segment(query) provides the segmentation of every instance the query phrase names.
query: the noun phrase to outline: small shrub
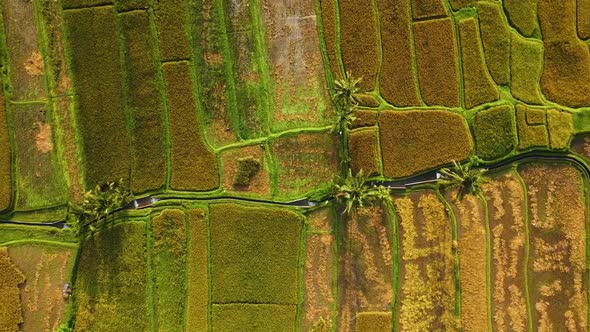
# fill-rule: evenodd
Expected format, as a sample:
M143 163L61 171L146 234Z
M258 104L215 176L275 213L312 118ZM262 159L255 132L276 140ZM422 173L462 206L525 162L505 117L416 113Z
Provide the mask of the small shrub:
M354 177L351 170L349 168L347 178L339 179L335 185L335 196L337 200L343 207L343 213L346 214L354 213L356 209L371 205L378 200L391 202L391 197L389 191L383 186L370 186L368 183L368 177L364 175L363 171L361 169Z
M254 176L259 172L261 165L259 160L251 156L247 157L238 159L238 169L233 181L233 185L236 187L247 187Z

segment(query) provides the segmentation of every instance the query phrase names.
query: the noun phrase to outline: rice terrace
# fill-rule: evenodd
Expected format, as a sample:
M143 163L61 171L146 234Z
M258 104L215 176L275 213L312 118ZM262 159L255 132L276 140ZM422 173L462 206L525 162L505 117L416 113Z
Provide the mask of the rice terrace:
M144 331L203 332L565 331L589 331L590 109L590 0L0 0L0 332Z

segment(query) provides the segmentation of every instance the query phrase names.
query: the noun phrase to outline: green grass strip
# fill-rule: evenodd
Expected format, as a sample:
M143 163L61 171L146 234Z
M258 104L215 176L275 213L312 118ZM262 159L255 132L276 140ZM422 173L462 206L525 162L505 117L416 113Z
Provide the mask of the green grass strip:
M188 294L186 320L186 331L208 331L209 327L209 279L208 272L209 268L208 239L208 229L205 209L193 209L188 211L188 224L189 234L188 257Z
M121 73L122 68L119 53L119 37L116 16L113 6L64 11L64 20L68 43L73 82L76 87L76 99L78 123L81 133L83 150L85 159L86 183L89 187L111 180L129 177L129 144L124 107L125 103Z
M12 164L11 166L12 149L9 134L8 120L2 91L0 89L0 146L3 146L0 150L0 211L6 210L10 207L12 198Z

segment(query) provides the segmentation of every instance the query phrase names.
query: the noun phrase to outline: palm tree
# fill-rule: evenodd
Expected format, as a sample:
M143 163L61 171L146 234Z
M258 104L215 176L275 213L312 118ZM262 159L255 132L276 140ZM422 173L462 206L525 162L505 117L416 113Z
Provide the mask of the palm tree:
M391 201L391 197L388 189L381 185L377 186L371 186L368 181L368 178L361 169L357 174L353 176L351 170L349 169L346 177L341 179L335 184L336 200L344 207L343 214L350 214L356 212L356 209L371 205L376 201Z
M489 180L485 175L487 173L487 169L477 167L477 160L472 159L463 165L453 160L453 168L442 168L440 171L441 177L439 184L444 190L453 189L458 189L455 201L462 199L465 195L470 194L478 195L481 191L481 185Z
M334 91L333 100L336 107L336 115L333 127L331 132L339 134L341 148L340 153L342 176L346 176L346 170L350 168L350 161L348 143L350 127L355 119L354 113L358 105L357 101L355 99L353 95L359 91L358 83L359 84L362 78L354 78L348 71L343 78L334 82Z

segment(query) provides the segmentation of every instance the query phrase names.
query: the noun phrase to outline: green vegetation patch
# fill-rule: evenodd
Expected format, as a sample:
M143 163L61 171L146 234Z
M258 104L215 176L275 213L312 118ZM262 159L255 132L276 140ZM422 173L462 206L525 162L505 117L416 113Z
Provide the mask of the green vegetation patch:
M517 136L515 118L515 113L512 107L505 105L478 112L475 116L472 122L475 139L476 154L484 160L494 160L507 155L514 150L517 142Z
M450 5L453 10L457 11L463 8L469 7L473 7L476 1L474 0L449 0Z
M546 112L544 109L531 109L533 108L526 110L526 123L530 125L542 125L546 124L547 117Z
M522 35L526 37L530 37L534 34L539 31L537 20L537 4L538 0L503 0L503 6L511 25Z
M15 266L11 260L5 247L0 247L0 294L2 294L0 302L2 309L0 312L0 330L7 332L16 332L20 331L20 326L23 322L22 307L20 296L20 292L19 285L25 282L25 277L21 271Z
M185 281L186 255L186 225L184 212L180 210L167 209L152 219L152 234L153 238L152 259L152 270L154 282L154 302L156 331L182 331L186 296Z
M120 40L114 7L103 7L64 11L65 28L69 47L70 61L74 84L76 88L77 121L81 136L87 187L122 178L128 178L130 166L129 155L129 139L126 124L120 54Z
M478 2L478 15L481 34L486 61L487 66L492 77L497 84L502 85L510 84L510 31L504 17L500 3L486 2Z
M327 132L320 133L305 133L283 136L271 142L271 151L274 158L276 176L277 196L290 198L300 196L322 186L328 186L334 175L338 172L339 160L339 148L338 137L334 134Z
M374 0L363 1L351 0L338 0L339 7L340 21L341 55L345 70L350 72L356 77L362 77L363 79L359 86L362 91L370 91L374 90L379 68L380 47L377 27L378 25L375 5Z
M58 159L57 148L54 143L53 135L54 131L51 121L53 114L53 110L50 104L30 105L12 105L9 110L12 121L17 162L15 175L17 196L15 208L19 210L32 210L51 207L66 204L69 196L63 170Z
M10 206L12 198L12 183L11 160L12 150L9 137L7 119L6 114L6 110L2 93L0 91L0 144L3 148L0 151L0 211L7 210Z
M212 310L212 331L216 332L239 331L273 332L280 331L295 331L296 311L296 305L255 304L235 304L213 305Z
M202 137L201 127L198 120L190 66L188 62L179 62L175 63L164 63L163 68L163 74L166 90L167 105L170 129L171 159L171 181L170 185L173 189L184 190L194 190L201 191L214 189L219 187L219 167L214 153L207 146Z
M464 102L466 110L482 104L492 102L498 99L499 95L498 90L488 71L484 57L477 21L473 18L460 20L459 24L460 42L463 69L464 91Z
M416 46L416 56L418 68L418 76L420 84L420 88L423 100L429 105L441 105L451 107L458 107L460 103L459 98L459 70L457 60L458 56L456 48L456 38L453 31L454 29L452 20L448 18L439 19L415 22L414 27Z
M448 111L420 110L416 111L382 111L379 119L381 148L383 160L383 172L386 177L403 177L457 160L462 160L468 157L471 151L471 137L465 121L462 115Z
M3 43L7 48L2 50L3 64L8 66L3 68L3 72L10 81L10 94L6 96L13 101L26 101L43 100L47 98L47 89L45 84L44 67L44 61L39 44L39 28L37 24L33 1L22 2L16 1L4 1L0 6L3 18L4 30L2 34ZM6 89L9 85L4 82Z
M253 157L245 157L237 160L237 172L234 177L233 184L235 186L241 187L248 186L251 180L259 171L261 167L260 160Z
M550 142L551 148L556 149L564 149L568 148L570 140L573 134L573 127L572 114L562 111L552 109L547 111L547 119Z
M543 69L543 43L535 40L527 40L513 31L511 41L511 59L510 63L511 73L511 91L514 97L526 103L533 104L543 104L543 99L540 92L540 82Z
M155 0L154 5L155 22L158 31L160 55L163 61L189 59L191 54L189 34L188 33L187 19L188 15L187 13L188 7L186 0Z
M149 324L147 313L146 286L147 282L147 267L145 254L146 226L145 222L135 222L130 221L105 228L85 241L77 263L77 277L74 292L76 300L76 330L83 331L125 331L132 327L137 331L147 331Z
M115 6L118 11L129 11L139 9L145 9L149 8L149 5L150 1L148 0L115 0ZM148 26L143 27L147 29Z
M255 5L250 6L240 2L228 1L223 4L226 15L228 43L233 63L233 74L236 87L236 101L239 106L237 109L239 118L240 136L245 139L263 136L267 133L267 114L269 110L269 101L264 90L264 83L268 82L268 77L263 71L264 52L261 46L257 46L256 35L260 29L256 24L258 20L256 14Z
M188 228L189 232L188 249L188 287L186 323L186 331L207 331L209 311L209 279L208 275L209 265L208 242L208 227L206 217L206 211L202 209L193 209L188 211Z
M191 34L193 38L194 63L196 70L197 77L206 79L198 79L200 108L203 114L204 126L208 143L215 147L219 147L237 141L239 137L237 133L239 124L236 108L234 83L233 76L229 74L231 66L229 52L227 46L228 42L225 29L223 10L220 6L223 2L216 0L193 0L191 4Z
M64 230L48 227L14 225L4 224L0 226L0 246L12 242L21 242L35 240L57 242L74 242L77 240L73 234L73 233L68 230Z
M336 5L334 0L320 0L322 30L323 34L323 39L325 43L325 48L327 55L329 65L333 79L341 79L341 73L339 63L340 60L339 51L337 47L337 30L336 26L337 22L336 17Z
M364 174L369 175L377 173L380 173L379 160L380 162L379 145L379 132L377 127L371 128L353 130L350 134L349 140L349 144L352 172L355 174L362 170Z
M156 55L154 39L150 28L150 19L146 11L133 11L121 14L121 21L125 50L125 59L127 98L127 107L131 120L132 155L131 162L131 190L135 193L158 189L165 185L167 168L166 161L166 147L162 97L158 80L159 70L159 63Z
M541 78L541 85L542 91L546 98L554 102L571 107L581 107L590 105L590 80L585 79L590 76L590 52L587 45L578 38L575 27L575 1L567 1L553 2L539 1L538 6L538 15L544 40L544 66Z
M379 2L379 8L381 28L381 37L383 57L380 80L380 91L383 98L393 105L401 107L410 106L415 106L421 104L418 94L417 82L413 64L414 51L412 43L409 3L404 1L400 2L390 0ZM425 5L426 1L421 1L420 4Z
M356 324L355 329L356 332L388 332L392 330L392 312L361 312L356 314L355 319Z
M213 303L228 303L237 302L258 303L297 304L297 288L299 255L301 243L302 218L294 212L284 209L253 207L227 203L228 204L213 204L210 208L211 230L211 265L212 299Z
M436 16L442 16L446 15L446 10L442 0L415 0L411 1L412 5L412 15L414 19L418 19L431 17Z
M525 106L520 104L516 105L516 120L518 132L519 145L519 149L526 149L532 147L549 146L549 140L547 128L544 124L538 125L529 125L527 122L527 112L535 112L536 110L532 110Z

